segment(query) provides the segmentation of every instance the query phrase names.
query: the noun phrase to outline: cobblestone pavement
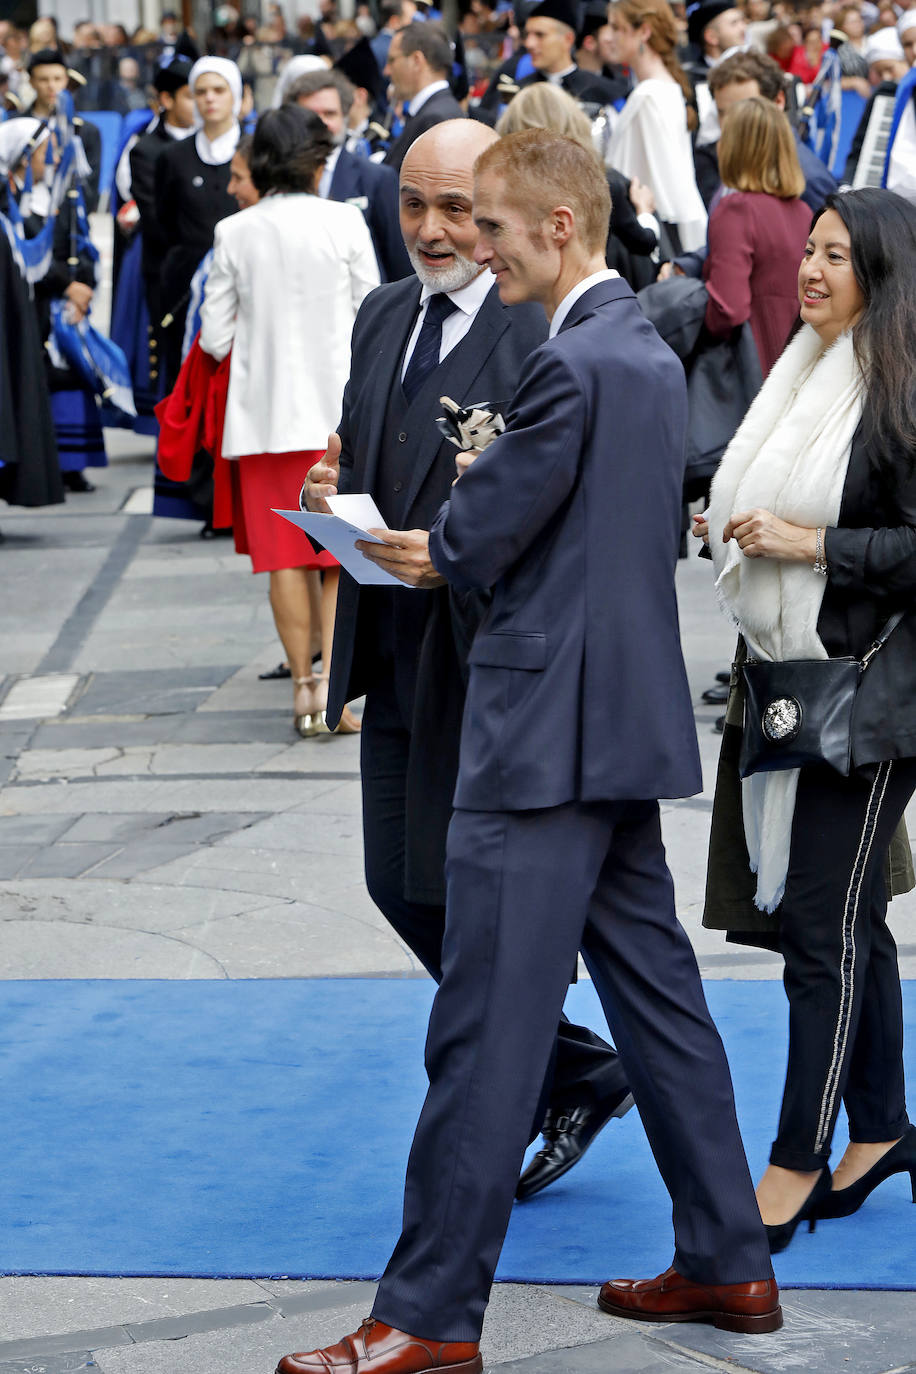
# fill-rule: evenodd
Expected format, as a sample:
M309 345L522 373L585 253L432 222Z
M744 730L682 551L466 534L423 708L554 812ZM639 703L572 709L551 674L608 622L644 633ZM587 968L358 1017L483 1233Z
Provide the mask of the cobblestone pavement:
M263 578L254 578L226 541L201 542L194 525L149 517L149 452L144 440L109 434L112 467L94 476L99 488L48 511L1 511L3 596L0 608L0 978L221 978L424 975L369 902L362 883L357 738L299 741L292 732L289 683L257 681L257 673L279 661ZM107 1374L269 1374L277 1353L337 1337L369 1311L371 1284L71 1278L0 1278L0 1374L58 1374L95 1366ZM711 1369L873 1374L916 1368L916 1316L912 1293L787 1292L787 1327L774 1338L741 1338L690 1325L636 1328L597 1313L592 1289L497 1285L484 1332L486 1368L535 1374L642 1373ZM665 833L683 915L706 977L776 978L781 966L771 955L729 947L699 925L711 796L665 806ZM732 633L717 613L706 568L692 559L679 569L684 638L695 699L730 656ZM916 975L916 903L908 897L892 907L905 977ZM708 789L715 773L714 707L696 709Z

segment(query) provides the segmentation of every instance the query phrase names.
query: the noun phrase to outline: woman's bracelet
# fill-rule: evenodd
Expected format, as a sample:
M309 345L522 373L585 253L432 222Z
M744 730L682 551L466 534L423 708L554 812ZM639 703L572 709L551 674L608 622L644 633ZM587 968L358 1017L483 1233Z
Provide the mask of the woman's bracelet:
M826 576L828 572L828 567L826 561L824 547L824 529L821 527L816 527L816 534L815 556L813 566L813 571L820 575Z

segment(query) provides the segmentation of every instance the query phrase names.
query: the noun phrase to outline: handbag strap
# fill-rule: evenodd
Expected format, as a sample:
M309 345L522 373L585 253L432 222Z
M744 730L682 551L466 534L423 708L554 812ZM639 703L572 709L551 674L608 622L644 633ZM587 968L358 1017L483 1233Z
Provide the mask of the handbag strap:
M906 610L900 610L890 617L879 633L862 659L861 664L863 671L868 667L873 657L884 645L906 614Z

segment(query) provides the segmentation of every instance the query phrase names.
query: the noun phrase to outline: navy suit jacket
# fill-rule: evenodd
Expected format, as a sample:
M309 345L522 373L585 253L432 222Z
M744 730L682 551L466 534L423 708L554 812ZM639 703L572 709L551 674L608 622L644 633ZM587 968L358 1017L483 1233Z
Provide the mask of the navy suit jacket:
M383 281L395 281L413 275L413 269L403 242L399 224L398 181L397 173L366 158L354 155L342 147L331 181L329 198L335 201L354 203L362 210L371 234Z
M678 552L687 413L683 366L641 313L635 297L623 279L611 279L592 286L574 305L557 336L534 351L523 370L505 431L466 472L435 519L430 536L431 561L456 589L493 587L493 603L472 644L455 806L475 810L517 810L555 806L572 801L631 800L691 795L702 787L692 706L681 652L674 576Z
M440 90L426 100L416 115L408 118L401 133L389 149L384 160L385 165L398 171L410 146L420 135L441 122L457 118L466 118L465 112L449 90Z

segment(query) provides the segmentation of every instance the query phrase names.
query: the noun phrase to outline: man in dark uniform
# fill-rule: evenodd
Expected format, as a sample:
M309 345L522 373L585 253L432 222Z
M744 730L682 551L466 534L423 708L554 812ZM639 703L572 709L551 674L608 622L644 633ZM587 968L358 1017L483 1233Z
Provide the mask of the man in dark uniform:
M488 122L497 118L501 108L516 91L537 82L548 81L559 86L583 105L601 107L625 98L630 84L620 75L608 76L584 69L577 64L575 55L579 23L578 9L573 0L542 0L529 11L525 26L525 54L510 59L495 75L481 101L477 112ZM534 67L518 80L516 70L528 65L528 59Z
M413 22L396 32L390 44L385 72L393 90L394 99L404 103L404 128L385 156L384 164L399 170L408 149L419 136L438 123L464 117L464 112L452 93L449 82L452 66L452 51L446 34L439 26L425 22Z
M155 166L160 155L176 141L182 140L194 131L194 106L188 82L192 63L186 58L178 57L158 67L154 75L153 84L158 96L160 115L155 127L140 137L130 152L131 192L140 216L139 229L142 239L142 271L151 329L157 337L163 310L160 299L159 278L163 259L170 245L162 235L156 210L155 189Z
M48 121L52 128L57 114L57 99L68 87L71 78L62 50L49 48L35 51L29 59L29 80L35 92L35 99L29 107L22 110L20 114ZM90 169L89 177L84 178L83 187L87 210L93 212L98 204L101 157L101 137L96 125L76 115L73 121L74 130L80 137Z
M443 394L462 404L483 400L505 404L527 356L544 339L545 321L532 307L505 308L491 279L472 261L477 235L470 213L473 160L497 136L477 121L451 121L430 131L409 152L400 176L401 225L418 278L381 287L364 301L354 328L352 366L340 425L325 459L311 469L304 491L309 509L325 510L324 498L336 489L372 494L391 529L408 530L409 556L428 566L426 532L455 477L455 451L434 426ZM378 908L435 979L442 975L445 836L451 813L466 673L466 661L457 648L480 609L452 596L434 572L428 589L360 588L347 574L341 574L327 715L333 729L346 702L366 695L362 735L363 828L367 887ZM630 1106L629 1088L615 1053L591 1031L562 1022L556 1046L556 1066L534 1115L534 1135L545 1119L545 1145L519 1183L520 1196L531 1196L572 1167L605 1124Z

